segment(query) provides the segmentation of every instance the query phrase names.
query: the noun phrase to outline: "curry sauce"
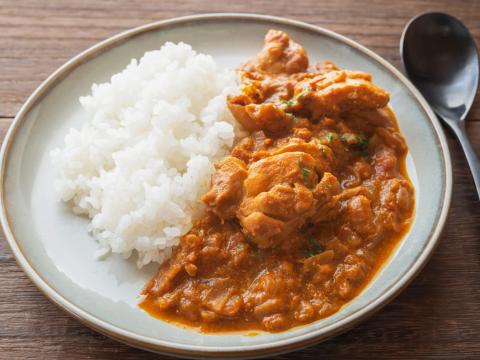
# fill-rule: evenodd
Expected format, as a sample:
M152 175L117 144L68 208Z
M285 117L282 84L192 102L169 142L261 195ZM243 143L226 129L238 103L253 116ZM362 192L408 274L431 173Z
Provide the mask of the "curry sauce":
M317 320L333 314L362 291L389 256L409 228L414 212L414 190L406 174L405 159L408 150L393 113L388 107L389 94L371 82L370 74L338 69L331 61L310 65L304 48L291 40L285 32L270 30L266 36L263 51L240 68L242 84L241 91L228 97L228 106L235 118L250 134L237 142L230 155L217 163L210 190L202 198L208 211L181 240L171 257L145 287L142 308L158 318L200 328L207 332L246 330L280 331Z

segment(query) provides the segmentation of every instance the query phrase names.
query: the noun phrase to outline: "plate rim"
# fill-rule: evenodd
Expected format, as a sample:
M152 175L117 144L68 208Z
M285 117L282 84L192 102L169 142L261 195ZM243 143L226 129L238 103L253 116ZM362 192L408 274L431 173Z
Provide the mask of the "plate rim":
M424 98L408 79L390 63L371 50L353 40L328 29L301 21L268 15L247 13L209 13L171 18L142 25L119 33L90 47L76 55L58 68L34 90L18 111L5 136L0 153L0 221L8 244L18 264L34 284L47 298L73 317L94 330L135 347L171 355L197 357L254 357L287 352L330 338L349 329L382 308L400 293L415 277L429 260L437 244L446 221L450 207L452 194L452 165L447 141L438 120ZM65 77L82 64L92 59L96 56L139 35L181 24L219 20L242 20L274 23L312 32L328 37L354 48L378 63L404 85L419 104L426 115L439 144L443 162L442 172L445 189L442 200L442 205L436 215L436 222L433 226L426 244L422 252L418 254L412 267L405 272L401 279L376 299L360 310L344 319L327 327L308 334L303 334L266 344L218 347L198 345L187 345L148 337L123 329L98 318L70 302L48 284L29 262L22 251L11 227L6 202L5 180L10 151L18 129L32 108L40 102L45 95Z

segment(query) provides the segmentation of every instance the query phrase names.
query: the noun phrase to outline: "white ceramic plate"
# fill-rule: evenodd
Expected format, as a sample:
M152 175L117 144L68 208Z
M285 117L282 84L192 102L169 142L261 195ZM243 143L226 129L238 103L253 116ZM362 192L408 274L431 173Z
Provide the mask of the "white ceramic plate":
M439 124L424 100L408 81L391 65L377 55L358 44L333 32L300 22L266 16L238 14L217 14L185 17L151 24L125 32L98 44L72 59L53 74L34 92L19 112L3 143L1 165L1 220L8 242L21 267L44 294L65 310L89 326L114 338L145 349L182 356L200 357L250 357L289 351L324 339L345 330L371 314L398 294L424 265L434 248L448 212L451 194L451 166L447 146ZM132 58L139 58L146 51L159 48L166 41L190 43L197 51L211 54L222 67L234 67L251 57L261 48L264 34L271 28L284 29L297 41L305 46L312 61L328 59L345 68L365 71L372 74L375 82L390 92L392 106L409 146L408 171L416 189L416 217L412 228L390 259L371 284L353 301L332 316L309 325L276 334L246 335L205 335L180 328L152 318L136 306L137 294L157 267L138 271L133 262L113 256L102 262L92 259L97 244L87 233L87 221L71 214L66 207L55 199L52 185L54 176L48 151L60 145L69 127L80 127L84 116L78 97L89 93L91 84L107 81L111 75L125 67Z

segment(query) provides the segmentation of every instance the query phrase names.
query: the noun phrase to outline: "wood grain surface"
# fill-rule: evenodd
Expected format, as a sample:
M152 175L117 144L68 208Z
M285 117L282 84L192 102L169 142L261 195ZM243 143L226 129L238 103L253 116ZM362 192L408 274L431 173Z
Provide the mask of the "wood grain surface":
M398 45L403 27L412 16L425 11L443 11L458 16L468 27L480 45L480 1L413 1L297 0L256 1L184 0L167 1L143 0L124 1L110 0L57 1L53 0L0 0L0 136L1 140L16 112L31 92L53 71L72 56L97 42L121 31L157 20L191 14L211 12L254 12L289 17L325 27L350 37L377 52L399 68L400 64ZM439 246L431 260L415 281L396 299L371 318L352 330L326 342L276 359L480 359L480 205L463 154L451 135L447 133L453 161L454 189L451 212ZM69 317L45 298L20 270L3 238L0 242L0 359L157 359L165 358L123 345L91 330ZM480 154L480 101L476 101L474 108L469 117L468 130L476 150Z

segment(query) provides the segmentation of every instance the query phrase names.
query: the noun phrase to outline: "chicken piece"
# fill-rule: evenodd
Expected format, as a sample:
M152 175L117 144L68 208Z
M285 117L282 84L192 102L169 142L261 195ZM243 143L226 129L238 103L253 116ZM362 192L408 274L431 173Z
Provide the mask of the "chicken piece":
M337 293L337 295L344 299L351 299L355 294L355 284L362 280L367 274L369 270L369 265L365 261L365 260L356 255L350 254L345 257L344 263L337 266L335 273L333 277L334 288Z
M217 279L219 278L209 280L208 289L204 293L204 299L203 303L204 307L216 314L226 318L235 316L238 313L242 306L243 302L241 297L235 293L235 290L230 287L229 279Z
M241 96L227 96L227 104L228 108L235 119L243 126L246 131L254 132L257 126L246 111L246 105L244 99L244 97L240 95Z
M332 174L328 172L325 172L321 180L317 185L314 191L315 196L321 203L326 202L335 195L339 193L341 189L337 178Z
M259 71L271 74L276 74L285 73L290 74L300 72L305 72L308 67L308 58L305 50L302 46L291 40L286 33L278 30L270 30L265 37L264 47L261 51L255 58L248 62L243 66L243 70L250 71Z
M375 109L354 110L346 116L353 120L355 125L359 127L363 124L368 124L374 127L380 126L381 127L392 127L393 125L392 116L388 108L381 108Z
M240 96L236 96L234 97L228 97L227 104L230 111L235 118L243 127L246 131L253 132L261 130L273 133L287 130L293 126L293 118L289 116L282 110L272 103L254 104L252 103L244 105L243 103L244 99Z
M339 68L333 63L331 61L325 60L326 61L317 62L313 67L312 72L319 74L324 74L331 71L339 70Z
M296 139L300 139L305 141L308 142L312 139L314 135L312 132L312 131L305 127L296 127L292 129L292 138Z
M335 256L335 252L332 250L326 250L302 260L301 261L304 271L315 276L318 275L323 275L330 274L333 269L331 263ZM325 275L320 277L325 278Z
M335 163L335 158L333 152L330 147L324 145L316 138L308 142L302 139L296 138L288 138L287 142L283 144L277 144L277 148L270 152L273 155L289 152L299 151L304 152L312 156L315 161L315 169L318 174L323 175L324 172L331 172Z
M283 184L275 186L268 191L261 193L255 197L246 198L242 203L239 213L240 222L244 231L260 248L268 248L274 246L280 241L304 224L307 219L314 211L315 200L311 191L304 186L297 183L293 186Z
M241 208L240 213L240 223L244 232L246 233L247 237L251 239L260 248L266 248L273 247L277 241L276 236L280 235L286 231L287 227L285 222L273 218L259 211L255 211L242 215L243 212Z
M397 168L398 162L397 156L394 151L388 147L384 146L380 146L376 152L373 157L373 165L375 172L376 177L381 179L388 178L392 178L396 176L398 172Z
M273 143L272 139L268 138L263 131L259 131L251 134L251 136L248 136L240 140L231 151L231 155L238 158L242 160L247 164L253 161L257 161L262 158L269 155L267 148Z
M364 159L360 159L353 164L352 170L355 175L355 177L359 179L361 181L368 179L372 176L373 172L373 169L371 165Z
M181 246L177 247L171 258L161 267L157 275L154 276L146 285L142 292L144 294L161 294L167 292L172 286L175 279L179 276L186 265L197 259L201 246L202 241L197 235L189 233L182 238L181 242Z
M369 235L375 232L375 227L373 224L373 215L371 203L370 199L363 195L356 195L350 199L347 203L346 210L346 217L349 221L353 230L359 234L365 236Z
M337 178L329 172L325 172L321 180L317 185L313 192L316 200L316 209L315 213L312 217L312 223L318 223L330 220L336 217L340 211L340 203L337 196L341 190L340 185Z
M278 184L268 191L261 193L255 197L245 199L245 200L242 204L242 211L246 213L251 213L250 207L267 215L283 221L287 221L299 214L304 213L312 207L314 201L312 192L304 186L299 184L292 186L285 184Z
M381 202L382 206L386 207L391 211L401 211L402 213L409 212L411 208L412 202L412 198L413 190L411 185L408 181L399 179L391 179L384 183L381 193Z
M224 159L220 162L216 164L216 171L213 176L213 184L210 190L202 197L202 201L207 205L210 210L224 220L234 218L239 204L243 195L243 183L247 176L246 164L241 160L237 158L229 156Z
M307 73L281 74L269 74L256 71L255 72L249 71L241 71L241 93L236 95L231 95L231 99L235 99L234 103L246 105L249 104L258 104L268 102L278 103L293 97L295 86L298 82L306 78L311 78L315 74Z
M245 107L246 112L256 125L256 130L260 130L264 129L265 131L274 133L277 132L281 132L287 130L291 128L293 124L293 118L285 113L285 112L272 103L266 103L258 105L254 104L250 104Z
M363 221L369 221L373 218L371 204L369 198L370 195L367 189L363 186L341 190L341 188L337 178L330 173L326 172L323 177L314 190L314 196L316 200L316 210L314 215L311 220L314 224L332 220L342 214L342 211L346 211L350 216L348 216L349 219L353 218L354 225L357 225L357 217L361 225Z
M244 233L261 248L267 248L275 246L304 224L315 210L315 201L311 188L314 188L317 181L317 175L314 169L315 161L311 155L301 152L287 152L265 158L252 164L249 169L247 178L244 182L244 198L237 213Z
M287 152L267 157L250 165L248 172L248 176L244 183L245 196L249 197L258 195L259 193L270 190L273 186L284 183L289 184L299 183L311 188L315 187L317 180L317 175L314 170L315 160L311 155L303 152Z
M406 152L408 148L407 147L406 142L403 136L397 131L392 127L391 128L377 127L375 131L376 135L377 135L382 139L385 144L393 149L398 153L402 154Z
M271 76L265 76L261 83L261 88L264 98L269 100L266 102L273 102L278 103L288 99L292 98L294 94L295 85L307 75L306 73L298 73L296 74L281 75Z
M303 107L310 111L313 118L319 118L324 115L329 114L334 114L352 110L373 109L381 108L386 106L389 100L389 96L387 92L372 83L370 74L359 72L343 71L331 71L317 76L312 79L307 79L298 83L295 88L295 94L299 104L297 106Z
M401 225L404 221L411 214L413 199L413 190L410 184L405 180L394 178L383 181L380 192L380 206L376 213L376 220L380 227L387 230L399 231Z
M284 327L288 316L285 313L295 306L293 299L294 293L300 289L302 283L301 278L297 273L292 263L283 260L278 266L272 269L266 269L260 273L250 286L248 290L243 293L243 301L246 307L253 310L254 316L259 319L267 330L278 330Z

